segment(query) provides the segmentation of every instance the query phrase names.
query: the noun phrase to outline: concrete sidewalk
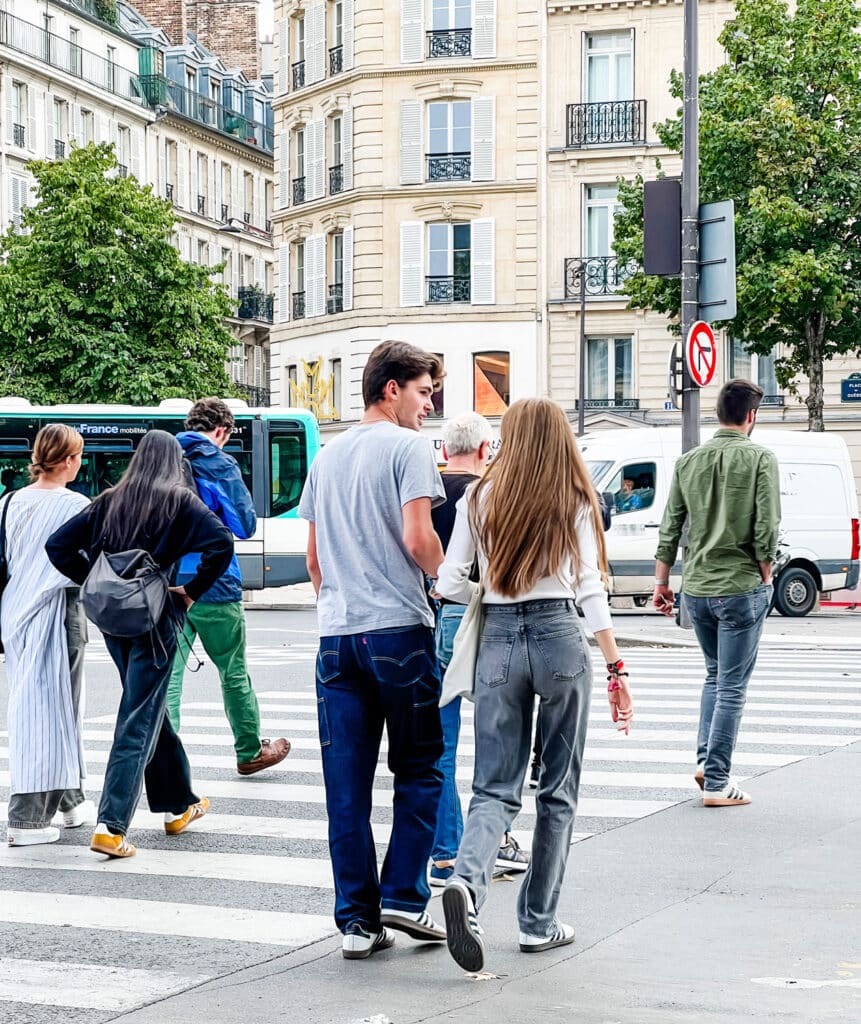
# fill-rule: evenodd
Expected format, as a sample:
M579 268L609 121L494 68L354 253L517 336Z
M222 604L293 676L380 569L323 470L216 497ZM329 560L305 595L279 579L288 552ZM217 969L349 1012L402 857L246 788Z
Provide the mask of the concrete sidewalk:
M500 1022L610 1024L747 1024L750 1020L788 1024L853 1024L861 1019L861 818L857 798L861 742L766 774L750 783L755 802L747 808L704 809L698 799L587 840L572 849L559 917L577 926L576 945L529 957L517 952L515 909L518 883L497 881L481 916L488 953L485 979L467 978L441 948L398 937L395 948L364 962L343 961L337 936L118 1018L131 1024L174 1024L218 1020L220 1024L256 1024L276 1019L307 1024L452 1024L496 1024ZM440 916L439 899L429 909Z

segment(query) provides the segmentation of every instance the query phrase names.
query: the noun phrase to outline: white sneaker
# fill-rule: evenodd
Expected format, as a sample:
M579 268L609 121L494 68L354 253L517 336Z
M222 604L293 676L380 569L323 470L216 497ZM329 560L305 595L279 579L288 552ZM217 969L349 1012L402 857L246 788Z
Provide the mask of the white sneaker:
M56 843L60 837L60 830L52 825L44 828L35 829L7 827L7 842L10 847L29 846Z
M84 800L83 802L70 810L62 812L63 826L68 829L77 828L86 824L95 824L97 819L97 810L92 800Z
M519 944L521 952L539 952L573 943L575 939L575 932L572 926L565 924L557 924L552 935L548 936L535 936L519 931Z
M703 790L703 805L709 807L722 807L748 805L752 802L751 796L737 787L731 780L726 786L719 790Z
M442 900L446 924L448 949L455 962L465 971L472 973L479 973L484 968L485 954L484 945L472 894L464 882L458 878L453 878L444 888Z
M389 948L394 945L395 938L383 928L377 933L367 931L360 922L352 922L347 928L342 941L342 954L345 959L366 959L376 952Z
M446 932L426 911L412 912L390 908L383 908L381 914L381 923L395 930L403 932L412 938L422 941L446 941Z

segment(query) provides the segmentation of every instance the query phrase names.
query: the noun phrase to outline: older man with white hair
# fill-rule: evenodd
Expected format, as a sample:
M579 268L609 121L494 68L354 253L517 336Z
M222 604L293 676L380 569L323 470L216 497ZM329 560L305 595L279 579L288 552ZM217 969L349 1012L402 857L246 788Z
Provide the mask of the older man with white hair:
M471 483L481 476L486 466L493 436L489 422L481 415L470 411L452 419L443 427L443 455L447 462L442 478L446 496L445 502L431 510L434 527L445 551L451 537L456 514L456 504ZM437 765L443 775L443 789L439 809L430 870L430 885L442 886L452 873L463 830L462 811L456 783L456 759L460 725L461 698L457 698L440 709L444 743L444 752ZM436 625L436 648L442 674L451 660L454 638L467 607L441 598ZM497 868L508 871L526 871L530 856L521 850L512 836L507 832L498 852Z

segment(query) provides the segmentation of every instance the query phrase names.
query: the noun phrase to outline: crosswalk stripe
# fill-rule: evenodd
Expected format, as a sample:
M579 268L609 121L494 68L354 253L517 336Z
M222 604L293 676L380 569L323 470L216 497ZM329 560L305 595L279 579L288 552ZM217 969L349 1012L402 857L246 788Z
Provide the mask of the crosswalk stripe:
M312 786L250 780L230 781L208 779L197 776L192 780L199 794L214 798L249 801L266 800L282 802L325 804L325 790L323 786ZM580 817L625 818L639 818L665 809L673 805L674 801L640 799L605 799L582 797L578 803ZM392 790L372 789L372 807L391 807L393 798ZM531 815L535 815L535 797L523 794L522 812ZM87 786L97 790L103 785L104 777L100 775L87 776ZM9 787L9 772L1 771L0 776L0 785ZM466 809L470 798L468 794L461 794L461 803Z
M73 870L86 872L214 879L228 881L329 889L333 887L332 869L328 860L273 855L222 853L147 848L145 854L122 860L112 860L94 855L86 846L0 847L0 868L35 870Z
M51 926L129 932L269 945L296 948L324 938L333 932L331 916L284 912L250 910L230 907L109 897L9 890L0 890L0 921L39 927Z
M43 1006L59 1006L76 1009L95 1009L121 1012L133 1009L156 998L161 999L206 982L214 976L200 973L185 975L170 971L148 970L70 962L5 958L0 961L0 1001L10 1001Z

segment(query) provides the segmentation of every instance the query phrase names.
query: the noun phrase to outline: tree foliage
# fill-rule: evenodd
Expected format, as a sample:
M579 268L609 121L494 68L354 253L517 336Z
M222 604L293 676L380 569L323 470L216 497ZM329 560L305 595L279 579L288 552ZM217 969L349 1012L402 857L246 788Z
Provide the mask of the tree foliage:
M700 118L701 202L734 199L736 208L738 316L726 327L748 350L764 355L781 346L776 368L780 385L791 388L799 373L809 378L808 406L810 429L823 430L823 364L834 356L861 351L861 16L854 0L799 0L791 6L784 0L737 0L735 19L727 23L719 39L728 57L725 64L700 78ZM621 213L617 219L614 247L619 258L642 261L642 179L620 185ZM679 316L680 282L636 274L627 284L632 305ZM682 148L682 110L656 128L661 143L677 152ZM673 97L682 100L683 79L674 72L670 85Z
M21 228L10 227L0 241L0 388L38 402L116 402L147 405L167 397L197 397L230 392L225 363L232 336L223 321L235 308L223 285L212 280L213 268L185 263L170 241L177 220L170 203L154 196L150 187L114 174L117 165L112 147L102 144L73 149L65 160L29 164L37 183L37 203L24 211Z

